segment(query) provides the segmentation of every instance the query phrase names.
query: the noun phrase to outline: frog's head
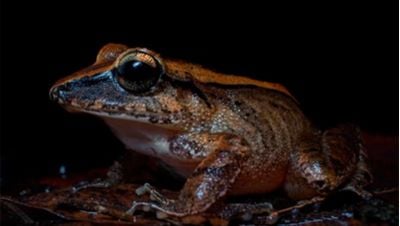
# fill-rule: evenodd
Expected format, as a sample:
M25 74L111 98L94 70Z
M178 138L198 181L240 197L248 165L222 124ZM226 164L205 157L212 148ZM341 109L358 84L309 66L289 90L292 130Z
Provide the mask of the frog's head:
M183 109L184 102L179 98L183 98L182 93L190 89L178 89L173 80L167 75L164 61L155 52L142 48L129 48L123 45L115 44L106 44L99 52L95 63L88 67L56 82L50 90L50 98L54 100L70 111L88 113L107 118L120 118L134 121L167 124L171 124L180 119Z
M186 116L203 111L211 110L212 106L207 102L207 98L199 87L203 87L207 83L226 85L251 85L262 86L289 94L286 89L278 84L262 82L239 76L228 76L209 70L197 65L177 60L163 59L155 52L142 48L129 48L125 45L115 44L106 44L99 52L95 63L88 67L58 81L50 90L50 97L69 110L88 113L108 118L121 118L133 121L146 122L161 124L178 124L183 121Z

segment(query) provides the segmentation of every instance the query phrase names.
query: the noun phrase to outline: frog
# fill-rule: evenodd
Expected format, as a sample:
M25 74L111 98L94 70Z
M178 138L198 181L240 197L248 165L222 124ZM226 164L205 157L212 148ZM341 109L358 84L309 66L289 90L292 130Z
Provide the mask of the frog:
M203 213L220 200L230 197L270 193L279 189L283 190L289 198L300 202L325 197L336 191L349 190L367 198L371 195L363 188L373 181L367 162L367 156L358 127L351 124L344 124L322 130L304 115L299 102L282 84L253 79L248 76L225 74L187 61L168 58L146 48L131 48L125 45L110 43L101 48L93 64L57 81L50 89L50 98L69 111L90 114L101 118L125 146L128 150L148 156L160 162L169 172L181 176L185 181L176 199L167 199L153 186L146 184L136 192L140 194L149 193L155 201L143 202L133 201L132 206L126 213L133 214L139 209L152 209L167 216L182 217Z

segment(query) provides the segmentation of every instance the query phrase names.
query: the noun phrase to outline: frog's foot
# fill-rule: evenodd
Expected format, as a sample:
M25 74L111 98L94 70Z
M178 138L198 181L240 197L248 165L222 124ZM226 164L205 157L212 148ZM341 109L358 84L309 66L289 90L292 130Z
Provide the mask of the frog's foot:
M108 188L119 183L123 179L121 178L122 172L122 166L117 160L110 168L107 173L107 177L105 178L98 178L90 182L86 181L77 184L69 188L73 193L75 193L88 188Z
M169 204L171 205L166 204L149 202L139 202L133 201L131 208L127 211L124 213L127 215L133 215L138 210L142 210L147 212L152 210L156 211L156 215L158 219L164 219L169 217L170 216L177 216L179 217L188 215L177 211L176 208L177 207L173 201L174 200L170 200Z
M187 215L184 210L185 208L182 203L177 202L177 200L170 199L166 197L159 192L152 186L148 183L145 183L144 185L136 189L136 195L140 196L148 194L150 199L155 202L139 202L133 201L131 208L125 213L129 215L133 215L137 210L142 210L147 212L152 210L156 211L157 218L162 219L166 218L169 216L183 216Z

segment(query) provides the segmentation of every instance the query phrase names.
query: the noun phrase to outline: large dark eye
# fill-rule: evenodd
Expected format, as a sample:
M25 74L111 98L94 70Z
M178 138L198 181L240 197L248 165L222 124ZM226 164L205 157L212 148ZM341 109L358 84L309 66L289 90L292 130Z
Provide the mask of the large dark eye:
M156 61L154 57L146 53L138 51L133 51L122 57L117 66L117 73L116 77L119 84L125 89L131 92L135 93L139 93L147 91L157 83L161 76L163 72L161 65Z

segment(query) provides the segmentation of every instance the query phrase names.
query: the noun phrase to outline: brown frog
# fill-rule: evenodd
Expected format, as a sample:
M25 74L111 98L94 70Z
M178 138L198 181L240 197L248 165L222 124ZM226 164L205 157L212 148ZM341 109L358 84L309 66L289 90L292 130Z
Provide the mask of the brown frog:
M50 97L69 110L87 113L101 117L111 128L115 134L129 149L158 159L171 171L185 177L186 181L177 200L170 200L165 198L148 184L137 192L148 192L159 202L135 202L129 213L140 207L155 209L167 215L178 217L202 213L224 196L242 195L266 193L283 188L289 197L296 200L303 200L325 196L336 190L352 190L365 197L369 194L362 189L372 179L365 163L366 157L357 127L345 125L323 131L314 127L301 111L298 103L285 87L278 84L254 80L247 77L222 74L192 63L160 57L157 53L144 48L131 48L118 44L107 44L99 52L94 64L57 82L50 90Z

